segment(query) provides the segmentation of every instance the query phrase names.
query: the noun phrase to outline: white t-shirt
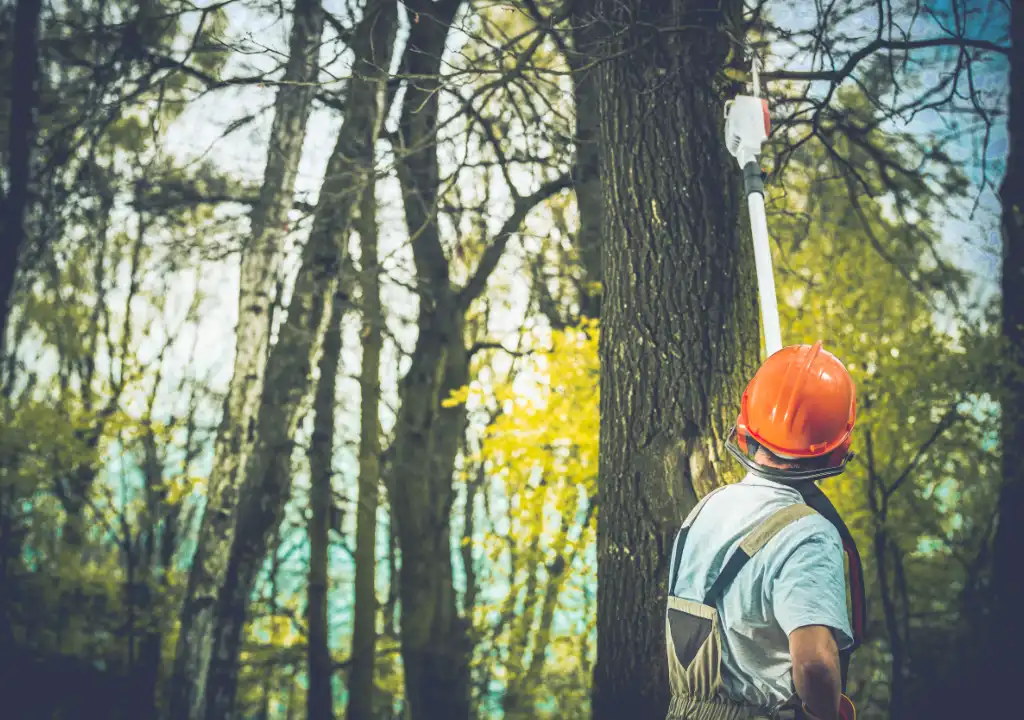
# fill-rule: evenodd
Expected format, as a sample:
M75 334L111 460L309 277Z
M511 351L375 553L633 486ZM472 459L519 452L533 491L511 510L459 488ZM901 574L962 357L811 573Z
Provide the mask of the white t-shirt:
M832 628L840 651L852 645L853 637L847 610L844 556L839 532L826 518L816 514L799 519L781 531L744 566L716 604L721 619L723 680L728 695L738 701L772 709L792 695L791 666L787 636L794 630L806 625L823 625ZM804 501L798 492L790 487L749 474L742 482L724 488L707 501L688 532L678 577L673 566L670 577L677 577L672 595L699 602L746 535L776 510Z

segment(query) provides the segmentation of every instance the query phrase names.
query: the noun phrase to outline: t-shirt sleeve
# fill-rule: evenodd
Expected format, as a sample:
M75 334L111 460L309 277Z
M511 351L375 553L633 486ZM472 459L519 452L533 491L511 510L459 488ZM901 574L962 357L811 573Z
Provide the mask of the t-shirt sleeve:
M853 644L852 632L847 607L846 581L843 549L837 532L831 525L801 534L791 552L784 553L771 584L771 603L776 619L787 636L798 628L810 625L822 625L833 629L838 648L842 650Z

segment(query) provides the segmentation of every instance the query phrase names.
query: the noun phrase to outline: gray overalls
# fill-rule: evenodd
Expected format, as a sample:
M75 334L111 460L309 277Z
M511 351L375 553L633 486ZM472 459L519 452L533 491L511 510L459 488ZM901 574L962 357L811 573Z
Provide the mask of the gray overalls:
M797 720L808 717L795 693L775 711L739 703L727 698L722 678L722 649L720 621L716 603L746 563L783 529L799 519L817 512L806 504L799 503L778 510L753 529L742 541L736 552L730 557L701 602L683 599L672 595L681 564L683 549L689 528L715 490L704 497L684 523L676 544L675 571L670 579L666 624L666 638L670 683L672 695L666 720L736 720L740 719L775 720Z

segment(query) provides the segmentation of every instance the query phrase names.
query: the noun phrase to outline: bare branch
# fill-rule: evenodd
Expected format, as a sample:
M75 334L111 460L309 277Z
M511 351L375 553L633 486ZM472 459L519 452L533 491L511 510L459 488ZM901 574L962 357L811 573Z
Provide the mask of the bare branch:
M485 250L475 273L460 292L458 298L459 307L465 309L478 297L485 287L490 276L498 264L510 238L517 231L533 208L551 196L572 186L572 179L568 172L544 184L535 192L527 196L522 196L517 199L513 211L491 243Z

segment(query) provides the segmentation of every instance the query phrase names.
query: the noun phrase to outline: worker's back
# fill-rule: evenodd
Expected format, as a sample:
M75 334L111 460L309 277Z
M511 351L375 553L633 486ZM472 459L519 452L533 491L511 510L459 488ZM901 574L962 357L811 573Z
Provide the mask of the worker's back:
M839 534L826 518L814 513L785 527L749 560L717 602L722 632L722 681L731 699L761 707L772 707L792 696L788 635L797 628L808 625L825 625L833 628L840 651L852 644L852 632L847 611L843 551ZM803 501L796 489L750 475L743 482L720 490L706 502L689 529L678 569L673 566L671 595L689 600L702 601L715 579L747 535L776 511Z

